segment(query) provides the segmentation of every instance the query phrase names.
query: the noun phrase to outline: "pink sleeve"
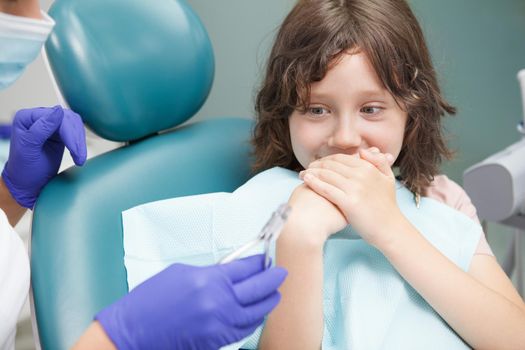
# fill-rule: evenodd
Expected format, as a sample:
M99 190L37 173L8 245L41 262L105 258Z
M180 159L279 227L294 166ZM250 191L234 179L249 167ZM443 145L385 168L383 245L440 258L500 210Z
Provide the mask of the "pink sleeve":
M470 199L464 190L457 184L445 175L436 175L434 180L426 191L425 196L443 203L463 213L479 224L479 220L476 210ZM494 255L486 239L485 235L482 234L475 254L480 254L494 256Z

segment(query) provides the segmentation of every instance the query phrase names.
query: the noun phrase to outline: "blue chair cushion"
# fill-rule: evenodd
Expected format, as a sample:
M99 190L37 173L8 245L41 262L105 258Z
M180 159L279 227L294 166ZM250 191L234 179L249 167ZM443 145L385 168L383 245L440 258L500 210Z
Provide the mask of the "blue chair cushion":
M33 296L40 340L43 349L69 349L91 322L95 313L124 295L128 289L124 261L121 212L140 204L173 197L220 191L233 191L250 177L250 150L249 139L252 121L244 119L218 119L189 125L161 135L149 138L91 159L81 168L72 168L62 173L50 182L42 192L35 206L32 230L31 261Z
M56 0L49 12L57 24L46 45L46 51L59 87L70 107L82 116L83 120L95 133L109 140L118 141L136 140L159 131L179 125L195 114L205 101L212 84L214 73L214 57L209 37L199 18L183 0L158 0L153 3L141 0Z

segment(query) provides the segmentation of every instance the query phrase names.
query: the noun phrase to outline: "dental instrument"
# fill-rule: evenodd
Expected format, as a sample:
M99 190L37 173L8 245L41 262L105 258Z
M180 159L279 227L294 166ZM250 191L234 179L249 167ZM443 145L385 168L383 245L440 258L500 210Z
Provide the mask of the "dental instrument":
M219 262L219 264L223 264L228 263L238 258L247 251L255 247L262 242L264 242L265 268L270 268L270 249L271 243L276 241L279 236L282 229L288 218L291 211L291 207L288 204L284 203L279 206L277 210L273 212L270 218L263 227L258 236L224 257Z

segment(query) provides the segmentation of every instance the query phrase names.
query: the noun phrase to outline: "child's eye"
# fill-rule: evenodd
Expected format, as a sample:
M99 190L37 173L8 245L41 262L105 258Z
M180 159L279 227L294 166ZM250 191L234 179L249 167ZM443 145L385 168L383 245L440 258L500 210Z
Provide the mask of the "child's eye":
M362 114L363 113L369 115L376 115L382 111L383 109L382 107L372 106L366 106L361 109Z
M322 116L325 114L329 113L329 109L328 111L326 108L318 106L314 106L316 107L309 107L307 111L309 112L307 113L316 117Z

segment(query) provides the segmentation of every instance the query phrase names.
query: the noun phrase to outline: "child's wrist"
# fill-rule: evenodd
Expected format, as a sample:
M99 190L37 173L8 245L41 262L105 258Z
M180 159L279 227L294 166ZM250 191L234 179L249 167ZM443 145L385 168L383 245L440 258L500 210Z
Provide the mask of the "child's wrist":
M320 229L306 223L299 222L290 217L290 219L285 226L282 231L277 242L278 247L281 246L293 246L297 249L311 250L314 251L322 250L325 243L329 235L328 233L323 233Z
M379 235L380 239L375 242L369 242L386 256L394 254L398 251L403 249L404 242L407 234L411 233L413 227L407 219L402 215L397 217L388 224L384 225L383 232Z

